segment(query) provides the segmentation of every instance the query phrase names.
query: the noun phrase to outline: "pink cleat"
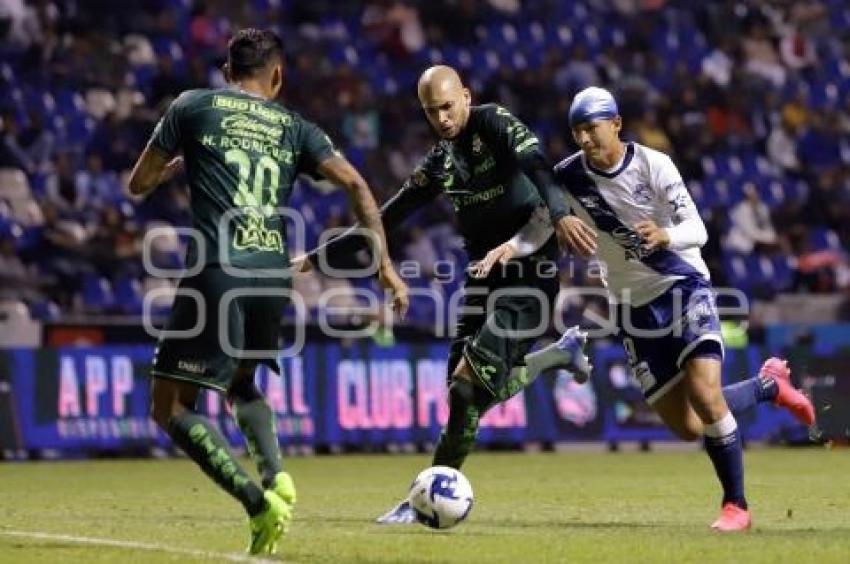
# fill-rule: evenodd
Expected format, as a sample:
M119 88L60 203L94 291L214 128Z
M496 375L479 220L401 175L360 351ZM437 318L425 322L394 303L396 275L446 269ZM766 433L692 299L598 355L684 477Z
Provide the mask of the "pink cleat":
M721 513L717 520L711 526L712 529L719 532L740 532L749 530L752 525L752 519L750 511L741 508L731 502L723 505Z
M812 426L815 422L815 410L811 401L801 392L793 387L790 378L791 372L787 365L787 361L775 357L771 357L765 361L760 370L759 376L772 378L778 386L778 392L774 401L775 405L783 407L792 413L795 418L806 426Z

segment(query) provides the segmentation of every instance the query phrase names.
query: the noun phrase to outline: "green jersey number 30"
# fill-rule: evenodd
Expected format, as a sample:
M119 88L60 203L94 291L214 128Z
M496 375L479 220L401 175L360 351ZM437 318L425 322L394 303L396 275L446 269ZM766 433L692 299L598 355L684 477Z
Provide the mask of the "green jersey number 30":
M268 155L263 155L253 163L249 155L241 149L230 149L224 155L226 164L233 164L237 165L239 180L237 190L234 196L234 205L241 207L247 207L257 209L263 216L268 217L275 213L277 205L280 170L278 163Z

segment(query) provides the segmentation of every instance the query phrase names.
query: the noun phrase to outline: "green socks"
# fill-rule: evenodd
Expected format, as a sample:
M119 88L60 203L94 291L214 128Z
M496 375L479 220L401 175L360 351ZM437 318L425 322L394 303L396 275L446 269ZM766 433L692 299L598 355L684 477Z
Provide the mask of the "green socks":
M275 476L282 471L282 458L279 446L273 412L263 397L260 396L247 401L240 398L234 398L232 404L236 421L246 440L247 447L251 457L255 462L262 479L263 488L272 488Z
M467 380L455 378L449 389L449 396L450 414L446 427L441 434L433 456L432 465L441 465L459 469L474 446L477 434L480 418L493 404L493 396L483 389L475 386Z
M254 483L232 454L225 438L207 419L187 409L181 414L170 419L168 427L169 434L175 443L214 481L228 493L240 501L250 517L259 513L266 507L262 489Z

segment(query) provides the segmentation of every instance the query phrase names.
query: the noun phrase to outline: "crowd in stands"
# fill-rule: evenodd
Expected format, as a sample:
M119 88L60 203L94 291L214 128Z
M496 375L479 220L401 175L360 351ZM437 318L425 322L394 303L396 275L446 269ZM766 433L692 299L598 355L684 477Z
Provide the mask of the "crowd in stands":
M141 202L128 197L125 185L128 172L165 107L184 89L225 85L221 68L229 35L240 26L273 27L284 37L287 65L282 103L323 126L368 180L382 202L393 194L434 141L414 94L417 75L429 64L455 65L472 89L475 103L497 102L511 109L537 132L553 162L575 151L565 117L574 92L593 84L612 89L619 101L627 138L670 153L685 178L708 226L710 241L703 251L717 283L738 287L758 299L769 300L779 292L848 292L847 250L850 237L850 6L842 0L688 2L657 0L374 0L363 2L264 0L233 2L219 0L0 0L0 297L24 300L35 317L50 319L81 312L138 314L144 293L174 283L149 276L142 267L142 236L152 225L166 228L153 246L153 260L159 267L180 267L185 240L167 228L189 223L189 196L182 178L169 183ZM392 238L393 256L423 264L412 285L444 292L458 287L439 276L440 262L464 260L449 204L444 201L424 211ZM315 245L323 228L352 224L344 193L301 179L289 204L307 218L306 248ZM321 290L341 284L372 285L371 281L335 282L314 273L296 283L309 307L317 307ZM412 321L427 322L436 312L426 301L414 306ZM590 283L581 277L564 276L564 284Z

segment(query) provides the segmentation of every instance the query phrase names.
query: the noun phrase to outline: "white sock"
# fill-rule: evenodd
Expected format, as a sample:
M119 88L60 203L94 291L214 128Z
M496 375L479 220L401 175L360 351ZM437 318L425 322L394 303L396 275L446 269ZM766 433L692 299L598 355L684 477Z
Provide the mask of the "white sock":
M727 411L725 415L715 422L704 426L704 435L711 438L722 438L731 435L737 428L737 423L731 411Z

